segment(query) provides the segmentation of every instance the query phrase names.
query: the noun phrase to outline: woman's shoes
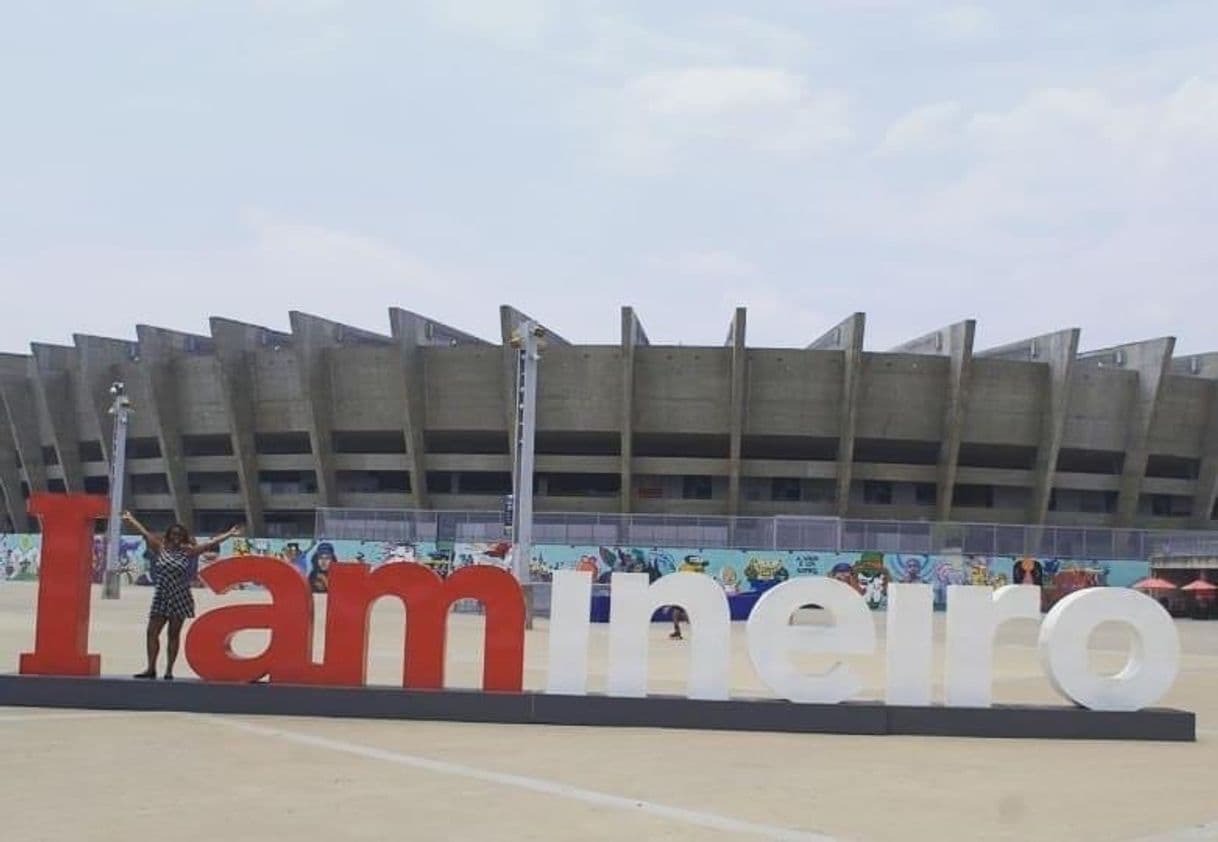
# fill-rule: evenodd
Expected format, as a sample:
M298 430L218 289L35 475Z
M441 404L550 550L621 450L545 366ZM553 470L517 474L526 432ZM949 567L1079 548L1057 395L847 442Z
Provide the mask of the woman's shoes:
M167 673L163 676L163 680L170 681L174 680L174 677L172 673Z
M138 679L155 679L157 676L155 670L148 670L134 675L133 678Z

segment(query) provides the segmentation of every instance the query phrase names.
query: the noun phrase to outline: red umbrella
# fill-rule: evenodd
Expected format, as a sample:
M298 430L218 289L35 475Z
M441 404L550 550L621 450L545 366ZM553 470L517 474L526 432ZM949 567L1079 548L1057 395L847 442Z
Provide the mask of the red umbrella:
M1215 585L1203 579L1198 579L1184 586L1181 590L1186 591L1200 593L1211 593L1218 590L1218 585Z
M1178 588L1174 583L1160 578L1152 577L1139 581L1132 586L1134 589L1150 591L1161 590L1174 590Z

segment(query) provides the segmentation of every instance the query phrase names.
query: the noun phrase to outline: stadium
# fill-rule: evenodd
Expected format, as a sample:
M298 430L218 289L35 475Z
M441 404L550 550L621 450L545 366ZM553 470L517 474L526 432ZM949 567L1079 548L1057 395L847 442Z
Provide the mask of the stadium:
M538 383L535 492L537 512L658 514L700 516L824 516L868 520L1162 529L1211 529L1218 514L1218 353L1175 358L1172 337L1095 350L1081 350L1079 330L1063 330L995 349L974 348L974 321L955 324L887 351L864 350L865 316L859 312L800 348L750 348L744 308L733 313L723 347L653 346L634 310L622 307L619 345L580 345L563 339L560 326L546 326ZM35 491L106 492L111 430L109 386L122 380L134 406L128 442L127 504L156 528L176 520L206 534L241 519L259 536L310 533L318 507L495 512L512 489L513 332L526 316L505 305L497 344L399 308L389 310L389 330L381 335L293 311L290 333L213 317L209 337L139 325L135 341L76 335L73 346L34 344L29 355L0 356L0 482L9 532L31 529L23 500Z

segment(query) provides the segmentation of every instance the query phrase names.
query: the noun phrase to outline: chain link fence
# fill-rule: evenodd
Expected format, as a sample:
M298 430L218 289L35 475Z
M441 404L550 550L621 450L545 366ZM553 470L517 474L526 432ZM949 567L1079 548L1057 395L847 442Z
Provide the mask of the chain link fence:
M1218 533L1206 531L1165 531L1081 527L866 520L792 516L756 517L551 513L534 516L533 541L538 544L668 547L707 549L852 551L876 551L917 554L958 553L985 555L1035 555L1039 557L1113 560L1175 555L1218 555ZM316 512L315 536L333 539L447 543L507 541L511 536L500 511L377 510L322 508Z

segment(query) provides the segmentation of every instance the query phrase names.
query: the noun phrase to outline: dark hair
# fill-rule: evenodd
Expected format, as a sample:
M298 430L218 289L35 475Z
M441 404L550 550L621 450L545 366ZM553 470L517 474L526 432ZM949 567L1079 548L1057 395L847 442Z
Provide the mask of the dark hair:
M179 523L174 523L167 528L164 534L165 543L169 543L171 533L177 530L182 534L182 545L189 545L193 543L189 530L183 525Z

